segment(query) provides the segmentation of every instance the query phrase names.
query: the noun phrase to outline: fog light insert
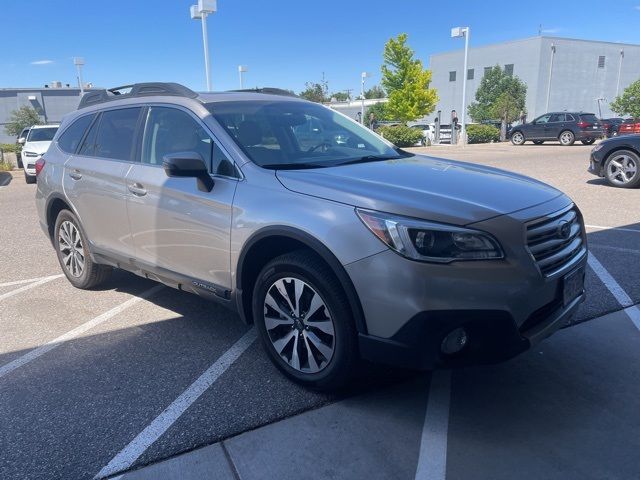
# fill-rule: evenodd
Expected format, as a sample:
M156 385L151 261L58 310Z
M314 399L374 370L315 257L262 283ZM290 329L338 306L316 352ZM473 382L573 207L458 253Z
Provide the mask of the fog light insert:
M460 327L455 329L448 334L443 340L441 344L441 351L443 354L450 355L460 352L464 348L468 341L467 333L464 328Z

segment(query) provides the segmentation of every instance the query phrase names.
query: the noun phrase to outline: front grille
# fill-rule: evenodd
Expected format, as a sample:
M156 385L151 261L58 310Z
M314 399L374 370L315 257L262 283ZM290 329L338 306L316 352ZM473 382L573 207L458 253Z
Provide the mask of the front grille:
M543 275L550 276L562 269L574 259L586 251L581 218L576 208L572 206L569 210L566 209L535 220L527 225L526 235L527 247Z

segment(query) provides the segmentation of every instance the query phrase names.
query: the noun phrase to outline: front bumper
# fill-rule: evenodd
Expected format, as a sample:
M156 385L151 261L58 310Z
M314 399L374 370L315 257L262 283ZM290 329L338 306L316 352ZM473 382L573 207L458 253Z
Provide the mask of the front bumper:
M590 157L589 163L588 172L596 176L600 177L604 177L603 152L604 149L599 149L601 150L591 152Z
M587 260L586 251L561 270L548 277L543 277L523 244L524 223L565 207L567 199L562 196L550 202L510 215L505 215L475 224L474 228L492 233L502 244L506 257L498 261L458 262L447 265L432 264L410 261L391 251L382 252L345 266L360 298L367 327L367 332L360 332L360 353L363 358L379 362L418 368L430 368L440 365L496 362L515 356L551 334L566 323L584 299L584 292L567 305L563 305L562 287L565 275L578 269L584 270ZM439 352L442 341L449 332L461 326L467 330L470 342L458 355L444 356Z

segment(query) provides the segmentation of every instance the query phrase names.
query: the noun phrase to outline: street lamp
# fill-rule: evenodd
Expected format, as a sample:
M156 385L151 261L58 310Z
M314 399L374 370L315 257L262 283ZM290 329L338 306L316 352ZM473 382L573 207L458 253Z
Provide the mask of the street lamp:
M364 108L365 110L365 89L364 91L365 85L365 78L369 77L371 75L366 71L361 73L361 122L364 126L365 122L364 116L365 114Z
M83 83L81 67L85 64L85 61L83 57L73 57L73 62L77 69L80 91L81 97L84 93L84 83Z
M243 88L243 73L245 73L248 71L248 67L245 65L238 65L239 81L241 91Z
M549 111L549 106L551 89L553 69L554 60L556 52L556 47L553 42L551 45L551 53L549 71L548 79L547 92L545 107L545 113Z
M464 37L465 39L464 59L463 76L462 99L461 122L461 136L463 145L466 144L466 87L467 81L468 59L468 54L470 30L469 27L456 27L451 29L451 38L457 38Z
M208 15L217 12L217 0L198 0L198 4L190 7L191 19L200 19L202 23L202 31L204 48L205 70L206 75L207 91L211 91L210 63L209 59L208 40L206 19Z

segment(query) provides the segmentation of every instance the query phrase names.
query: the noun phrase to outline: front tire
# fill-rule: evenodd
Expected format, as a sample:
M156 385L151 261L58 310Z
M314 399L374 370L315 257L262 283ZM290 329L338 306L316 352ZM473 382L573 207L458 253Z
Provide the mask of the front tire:
M634 188L640 185L640 156L634 152L629 150L620 150L611 154L604 164L604 172L606 180L611 186L623 188Z
M517 131L513 133L512 132L511 139L512 144L519 146L524 144L526 140L522 132L518 131Z
M575 136L573 132L569 130L564 130L566 131L561 132L558 138L562 146L570 146L574 144L575 140Z
M68 210L62 210L57 217L54 229L54 244L60 265L70 283L77 288L84 289L90 289L105 281L111 274L112 268L108 266L97 264L92 261L88 248L88 241L75 214Z
M264 347L273 363L290 378L309 387L326 390L343 387L351 377L357 363L357 335L348 301L340 283L328 266L312 253L300 250L277 257L266 265L258 276L253 293L253 317Z

